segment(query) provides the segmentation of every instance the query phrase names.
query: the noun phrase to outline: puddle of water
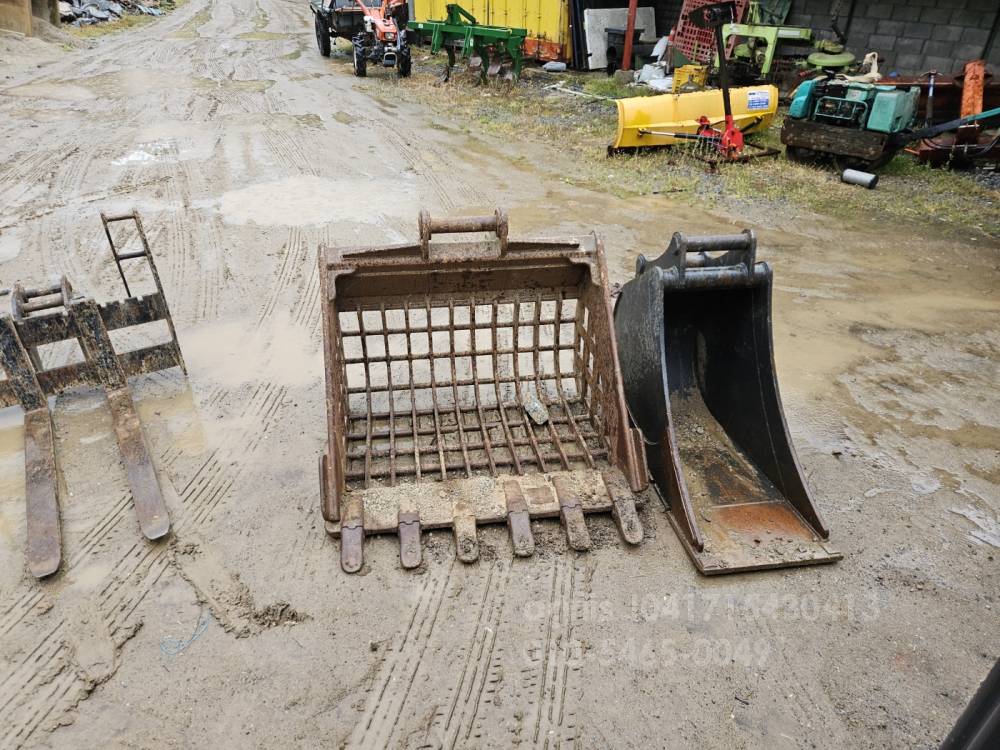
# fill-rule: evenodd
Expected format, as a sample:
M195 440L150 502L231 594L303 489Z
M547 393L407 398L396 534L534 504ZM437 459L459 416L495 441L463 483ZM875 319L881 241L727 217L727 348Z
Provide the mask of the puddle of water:
M197 79L197 87L201 89L223 89L231 91L254 93L260 93L265 91L274 85L275 81L270 79L262 80L253 79L249 80L236 80L224 79L220 80L210 79Z
M205 450L206 441L199 411L195 403L195 398L188 382L185 378L177 387L164 394L158 386L154 387L150 382L143 383L139 381L134 389L135 402L142 424L149 426L150 431L156 433L162 441L180 449L187 455L199 455Z
M289 313L272 314L260 329L254 328L248 320L243 319L201 326L185 333L184 342L185 359L194 377L199 378L201 383L210 382L230 388L236 388L249 383L270 382L291 387L308 385L315 382L316 373L323 370L321 348L305 327L293 324Z
M324 127L322 118L318 115L310 113L308 114L302 114L293 116L296 121L297 122L307 127L316 128L322 128Z
M255 41L263 41L282 40L287 38L291 35L280 33L260 31L237 34L237 38L242 40Z
M85 87L71 84L56 82L38 82L5 89L1 93L12 96L40 98L61 101L82 101L95 98L94 94Z
M219 203L219 210L227 224L254 224L262 226L292 226L317 225L356 218L359 213L359 206L379 207L383 215L390 211L393 216L411 217L417 214L419 206L413 192L400 179L357 176L343 176L333 180L303 175L255 185L225 193ZM394 198L390 201L384 200L390 194Z
M71 109L47 110L32 108L19 109L9 110L10 116L31 121L32 123L53 122L57 122L66 118L68 114L72 117L75 111Z
M24 493L24 446L23 413L19 407L0 409L0 508L4 501L23 501ZM0 513L0 537L5 537L10 530L7 525L7 513Z
M949 508L951 512L964 517L975 524L978 528L969 532L969 537L975 542L981 544L987 544L1000 550L1000 523L983 512L970 505L963 508Z
M167 35L167 39L195 39L199 38L198 29L207 23L211 20L211 13L209 8L205 8L197 13L179 29L172 33Z
M138 97L160 89L189 89L194 87L197 80L188 75L178 74L166 70L135 68L129 68L84 78L72 79L73 83L90 90L98 95L107 96Z
M196 160L203 161L212 157L217 143L221 137L221 128L213 125L172 120L162 120L151 126L143 128L135 138L142 143L169 143L174 151L173 156L178 160Z
M12 260L20 255L21 249L21 243L14 231L8 230L0 232L0 263Z
M292 115L285 113L266 113L243 112L239 113L229 113L219 119L224 126L221 132L225 135L231 135L236 127L251 130L255 134L262 129L266 129L270 131L289 130L302 126L323 129L324 125L323 119L319 115L311 113L296 115Z
M119 166L127 166L136 164L162 162L170 158L176 160L178 150L175 141L155 141L147 143L140 143L136 149L123 156L113 160L112 164Z

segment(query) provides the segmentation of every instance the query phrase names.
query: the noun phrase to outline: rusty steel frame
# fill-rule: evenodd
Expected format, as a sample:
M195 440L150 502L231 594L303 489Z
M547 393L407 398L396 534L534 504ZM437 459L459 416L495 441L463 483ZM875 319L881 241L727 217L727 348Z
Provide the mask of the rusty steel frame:
M535 551L529 518L560 517L572 549L591 547L583 513L611 511L626 541L636 545L643 538L633 495L648 484L639 433L628 426L614 342L603 247L594 235L578 240L509 241L507 215L498 209L493 216L434 220L423 210L418 218L419 242L375 248L321 248L318 259L321 282L329 440L319 464L323 514L328 533L341 538L341 565L349 573L361 569L365 534L398 533L403 568L421 564L420 531L431 528L453 528L459 560L472 563L478 556L477 523L507 523L516 557ZM492 240L435 242L435 234L490 232Z
M142 533L152 541L166 535L171 524L127 381L132 376L177 366L186 371L172 319L139 214L133 213L117 216L100 215L128 297L99 305L92 299L74 293L67 278L49 287L27 288L17 283L11 292L11 315L0 315L0 364L7 378L0 381L0 408L19 405L24 409L27 543L26 556L30 572L39 579L55 573L61 564L61 551L57 467L48 397L83 384L103 387ZM109 331L165 320L171 336L168 342L120 353L116 352ZM141 256L147 260L157 289L156 293L132 297L120 261ZM39 346L76 339L84 360L59 367L45 368L39 353ZM108 224L129 220L135 223L143 250L120 255L112 239Z

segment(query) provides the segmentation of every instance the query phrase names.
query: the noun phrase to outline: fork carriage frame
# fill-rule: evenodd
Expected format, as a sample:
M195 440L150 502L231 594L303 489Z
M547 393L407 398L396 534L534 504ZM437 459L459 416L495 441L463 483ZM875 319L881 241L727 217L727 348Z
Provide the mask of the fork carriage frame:
M157 539L169 533L169 518L127 381L128 377L177 366L186 371L172 319L140 217L135 211L121 215L100 215L128 298L100 304L75 292L66 277L49 287L27 288L17 283L11 291L11 315L0 315L0 364L7 378L0 381L0 408L19 405L24 409L27 536L26 555L30 572L39 578L56 573L61 563L61 548L57 465L48 397L80 385L100 386L104 389L141 529L146 538ZM171 338L167 342L121 353L116 352L108 332L162 320L166 322ZM120 262L143 257L150 267L157 292L132 297ZM56 368L45 368L38 351L41 346L74 339L78 342L84 360ZM142 250L119 254L112 239L109 223L134 221Z
M629 427L618 369L603 248L598 238L508 241L506 213L498 210L493 216L434 220L424 211L419 218L420 241L376 248L320 248L320 258L329 443L320 461L321 505L328 533L341 538L341 563L347 573L361 569L365 533L398 533L403 567L420 565L420 529L453 528L460 560L472 562L477 556L476 524L507 522L516 556L530 555L534 548L529 518L561 517L572 549L590 548L584 513L612 511L627 542L638 543L643 536L632 495L647 486L647 475L638 431ZM436 243L433 235L488 231L494 236L488 241Z

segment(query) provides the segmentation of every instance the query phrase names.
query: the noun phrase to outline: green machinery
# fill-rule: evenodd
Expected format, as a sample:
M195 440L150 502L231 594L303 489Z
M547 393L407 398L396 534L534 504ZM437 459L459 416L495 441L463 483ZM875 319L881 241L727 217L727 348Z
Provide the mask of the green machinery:
M763 6L760 2L751 2L745 22L724 25L722 32L727 45L735 39L729 63L735 82L739 84L750 84L764 81L777 83L782 90L793 88L798 81L798 73L803 70L830 70L842 72L855 63L854 55L845 51L845 38L838 28L836 17L830 23L837 40L817 39L812 28L789 26L783 24L790 6L789 0L775 0ZM800 46L811 45L811 53L803 59L796 59L791 66L777 64L775 59L779 43ZM785 77L790 78L788 87L780 84Z
M527 35L527 29L483 25L478 23L473 15L457 4L447 4L447 19L412 22L408 23L408 30L417 34L421 41L429 40L432 54L444 48L449 58L444 77L446 81L454 64L457 52L474 64L478 58L483 82L489 77L502 77L512 80L518 80L523 64L522 46Z

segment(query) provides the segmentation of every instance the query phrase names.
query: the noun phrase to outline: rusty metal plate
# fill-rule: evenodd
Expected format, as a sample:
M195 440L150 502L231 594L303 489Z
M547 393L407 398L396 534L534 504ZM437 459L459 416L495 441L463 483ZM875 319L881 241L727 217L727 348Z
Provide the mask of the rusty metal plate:
M558 499L562 524L566 533L569 547L577 551L583 551L591 549L592 543L584 518L582 494L571 477L564 476L554 477L553 482Z
M479 558L479 548L475 516L470 512L456 508L453 525L456 545L456 553L459 560L465 563L473 563Z
M344 571L350 573L358 572L363 564L363 547L364 535L363 512L360 498L349 498L344 504L340 529L341 547L341 566Z
M24 420L27 534L26 556L30 572L37 578L42 578L57 572L61 561L61 539L53 432L50 413L46 407L26 412Z
M115 432L140 527L144 536L151 540L162 538L170 531L170 520L157 476L145 442L140 421L130 394L126 388L107 393Z
M357 501L363 510L363 524L367 534L396 533L400 508L410 508L418 514L423 530L453 528L458 502L474 517L477 525L503 523L508 521L511 484L518 488L524 501L524 510L532 519L561 517L562 509L554 484L564 481L578 494L582 513L607 513L613 510L614 502L605 485L601 470L579 470L570 472L554 472L544 475L480 477L407 485L405 489L382 487L352 491L345 497ZM327 530L335 536L339 535L341 524L327 524ZM611 475L617 470L605 470Z
M707 575L731 573L834 562L842 558L842 553L816 535L812 529L786 501L766 501L762 502L703 507L700 511L703 522L700 527L704 535L704 548L700 552L686 542L686 537L678 531L678 535L699 571ZM672 512L667 515L676 528L676 519Z

